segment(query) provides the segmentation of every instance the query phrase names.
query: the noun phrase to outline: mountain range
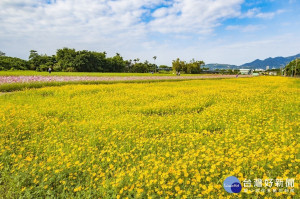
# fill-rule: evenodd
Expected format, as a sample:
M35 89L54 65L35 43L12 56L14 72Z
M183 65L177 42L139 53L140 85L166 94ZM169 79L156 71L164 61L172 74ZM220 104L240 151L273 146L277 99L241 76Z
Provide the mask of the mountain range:
M235 65L225 64L216 64L218 63L209 64L205 65L205 67L211 69L209 70L222 69L239 69L243 68L248 69L266 69L266 66L269 66L270 69L274 68L278 68L283 67L293 60L300 57L300 53L296 55L287 57L277 57L273 58L269 57L269 58L263 60L257 59L249 63L246 63L239 66Z

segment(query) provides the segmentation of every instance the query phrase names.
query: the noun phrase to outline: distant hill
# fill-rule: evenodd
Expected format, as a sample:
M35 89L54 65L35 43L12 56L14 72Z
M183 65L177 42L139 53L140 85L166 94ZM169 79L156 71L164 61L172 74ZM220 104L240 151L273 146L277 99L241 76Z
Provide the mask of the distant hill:
M213 64L207 64L203 67L208 68L211 70L222 69L238 69L239 67L235 65L225 64L211 63Z
M300 57L300 54L298 54L293 56L287 57L279 57L271 58L271 57L264 60L262 60L256 59L255 61L248 63L246 63L240 66L241 67L253 69L257 69L259 68L266 69L266 66L269 66L270 69L275 68L279 68L282 66L284 66L290 62L298 57Z
M293 60L299 57L300 57L300 53L296 55L287 57L279 57L271 58L271 57L264 60L257 59L252 62L241 65L240 66L227 64L220 64L216 63L208 64L203 67L208 68L211 70L222 69L239 69L243 68L248 69L266 69L266 66L269 66L270 69L275 68L279 68L282 66L284 66Z

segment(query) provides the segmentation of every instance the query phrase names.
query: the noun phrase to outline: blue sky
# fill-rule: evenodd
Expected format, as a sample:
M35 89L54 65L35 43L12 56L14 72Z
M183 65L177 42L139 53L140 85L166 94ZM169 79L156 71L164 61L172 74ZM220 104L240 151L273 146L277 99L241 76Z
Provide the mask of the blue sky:
M157 56L156 63L170 65L174 59L178 58L188 61L192 59L203 60L207 63L222 63L239 65L257 59L279 56L290 56L300 53L300 0L167 0L51 0L0 0L0 50L11 56L28 59L30 49L35 49L41 54L55 55L56 50L63 47L68 47L80 50L106 51L110 57L118 52L126 59L138 58L142 61L146 60L153 61L152 57Z

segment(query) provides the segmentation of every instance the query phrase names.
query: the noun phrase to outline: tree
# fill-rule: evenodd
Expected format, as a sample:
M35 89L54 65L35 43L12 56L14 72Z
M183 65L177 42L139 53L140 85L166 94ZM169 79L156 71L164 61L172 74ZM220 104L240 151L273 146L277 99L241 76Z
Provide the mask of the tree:
M288 64L285 67L285 74L288 76L298 76L296 75L300 73L300 59L298 58L296 58L296 59L292 61Z
M131 72L132 64L132 60L130 59L131 60L127 60L125 61L126 67L125 68L125 72Z
M124 72L125 66L126 68L126 63L123 59L123 57L121 57L119 53L115 53L117 54L112 58L113 70L113 72Z
M132 68L131 72L140 73L145 73L149 72L149 66L147 62L143 63L137 63L132 66Z
M189 62L191 63L186 64L184 68L185 73L192 74L199 74L201 71L201 66L205 64L204 63L203 61L196 61L193 59Z
M0 70L27 70L31 67L30 66L28 62L28 61L19 58L4 56L0 56Z
M165 65L160 65L159 68L162 69L166 69L171 68L169 66Z
M123 72L127 70L126 66L128 65L128 62L124 61L122 56L118 53L113 57L106 58L106 52L96 52L84 50L80 51L76 51L75 49L64 48L57 50L56 54L57 60L56 68L64 71L68 71L91 72Z
M75 59L77 54L75 50L76 49L71 49L64 47L66 48L60 49L58 49L56 53L57 64L56 64L55 68L61 71L76 71L76 69L74 67Z
M174 69L177 73L178 72L182 71L188 74L197 74L201 72L201 66L205 64L203 61L195 61L195 59L193 59L188 63L184 62L186 61L181 61L178 57L176 60L173 60L172 65L173 71Z
M133 60L136 65L137 61L138 63L139 61L141 59L137 58Z
M181 61L178 57L177 59L172 61L172 67L174 71L178 72L182 71L185 66L186 63L183 61Z
M0 51L0 56L5 56L6 54L4 52Z
M107 62L105 58L105 53L94 52L92 51L83 50L81 51L77 51L76 54L75 58L72 61L73 64L71 68L68 69L74 69L75 71L82 72L103 72L104 70L107 66Z
M29 59L30 67L32 70L36 70L36 69L38 65L38 56L39 56L36 50L30 50L30 51Z
M39 56L36 50L30 50L29 60L33 59Z
M155 69L155 74L156 72L156 66L155 61L157 58L157 56L155 56L153 57L154 61Z
M46 54L42 55L39 55L36 50L32 50L30 51L29 60L30 68L33 70L42 71L46 71L49 67L53 67L54 63L56 63L55 57L51 56L47 56Z
M96 61L96 65L95 67L96 71L94 72L103 72L105 67L106 67L107 63L106 62L106 52L92 52L92 53L95 57Z

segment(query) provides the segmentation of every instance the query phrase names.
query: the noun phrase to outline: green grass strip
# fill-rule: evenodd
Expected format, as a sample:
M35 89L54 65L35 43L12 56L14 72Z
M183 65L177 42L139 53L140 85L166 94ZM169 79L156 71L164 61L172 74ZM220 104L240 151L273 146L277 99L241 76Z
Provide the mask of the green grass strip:
M164 82L175 82L180 81L201 80L208 80L225 79L223 78L201 78L199 79L166 79L158 80L160 79L150 80L129 80L109 81L76 81L56 82L39 82L19 83L14 83L4 84L0 85L0 92L7 92L20 91L28 89L40 88L47 87L55 86L74 85L79 85L77 84L86 85L109 84L124 83L143 83Z

